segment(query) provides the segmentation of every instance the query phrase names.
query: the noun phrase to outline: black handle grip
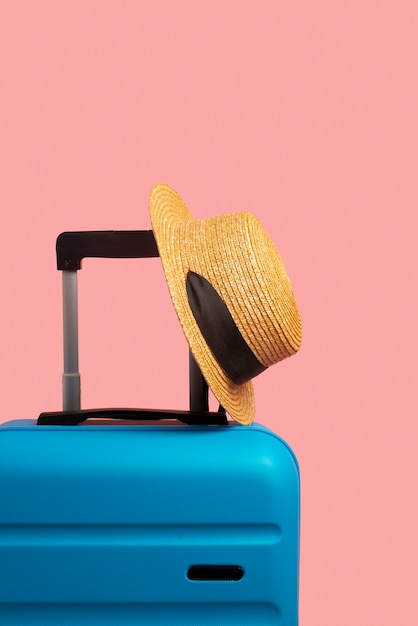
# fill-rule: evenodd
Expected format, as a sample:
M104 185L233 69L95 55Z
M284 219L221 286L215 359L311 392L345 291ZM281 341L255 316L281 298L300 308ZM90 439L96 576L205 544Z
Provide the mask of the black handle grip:
M73 411L44 412L39 415L37 422L38 425L76 425L92 418L99 419L148 421L169 420L176 420L191 425L227 425L228 423L224 409L221 406L219 412L203 412L193 411L171 410L137 409L112 409L108 408L100 409L88 409Z
M57 266L58 270L76 271L81 269L81 262L83 258L89 257L112 258L146 258L159 256L157 245L152 230L146 231L94 231L64 232L59 235L56 242Z

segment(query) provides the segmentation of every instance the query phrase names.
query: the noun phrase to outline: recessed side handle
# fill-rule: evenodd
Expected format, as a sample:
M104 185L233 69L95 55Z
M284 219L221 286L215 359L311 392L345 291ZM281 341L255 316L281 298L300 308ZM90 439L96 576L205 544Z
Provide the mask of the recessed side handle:
M194 581L240 581L244 575L244 568L237 565L193 565L188 568L187 576L189 580Z

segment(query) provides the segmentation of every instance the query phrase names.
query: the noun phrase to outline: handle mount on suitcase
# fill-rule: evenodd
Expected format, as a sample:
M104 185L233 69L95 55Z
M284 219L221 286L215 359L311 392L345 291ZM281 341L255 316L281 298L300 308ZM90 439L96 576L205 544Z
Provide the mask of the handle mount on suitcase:
M78 369L78 317L77 272L82 266L82 259L88 257L115 258L147 258L160 256L152 231L107 231L67 232L60 234L56 241L57 269L62 271L63 299L64 368L63 377L63 411L40 413L37 424L42 425L75 425L90 418L136 420L161 420L174 419L189 424L227 424L225 410L220 406L218 412L208 411L208 387L192 354L189 359L190 411L170 410L136 409L80 409L80 375Z

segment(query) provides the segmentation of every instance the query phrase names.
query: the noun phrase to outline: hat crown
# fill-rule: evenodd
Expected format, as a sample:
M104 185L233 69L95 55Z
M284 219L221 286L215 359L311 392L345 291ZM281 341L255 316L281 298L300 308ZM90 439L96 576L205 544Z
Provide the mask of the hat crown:
M236 212L210 218L186 221L178 224L186 255L190 260L188 269L204 277L218 293L226 305L241 334L258 360L267 367L295 353L301 345L302 333L301 320L293 292L292 286L281 258L270 238L257 218L249 212Z

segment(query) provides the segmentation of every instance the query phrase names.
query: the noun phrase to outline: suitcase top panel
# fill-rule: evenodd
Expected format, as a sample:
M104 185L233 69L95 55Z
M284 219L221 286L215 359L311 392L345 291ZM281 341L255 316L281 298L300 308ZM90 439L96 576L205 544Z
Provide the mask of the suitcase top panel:
M164 510L171 507L174 523L216 523L227 518L231 521L245 519L250 523L260 523L271 518L289 492L295 501L291 506L298 509L299 471L295 455L282 439L260 424L249 426L122 425L38 426L31 420L16 420L0 426L0 495L4 504L2 516L12 522L19 510L30 517L33 523L43 523L52 501L59 502L52 514L58 523L93 523L97 522L122 523L134 503L138 503L137 513L146 524L161 523ZM73 507L74 489L83 507ZM152 503L145 510L140 505L141 500Z

